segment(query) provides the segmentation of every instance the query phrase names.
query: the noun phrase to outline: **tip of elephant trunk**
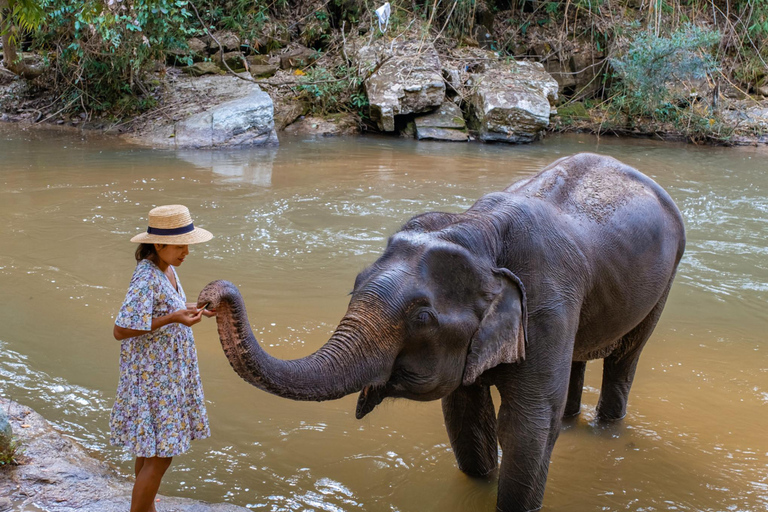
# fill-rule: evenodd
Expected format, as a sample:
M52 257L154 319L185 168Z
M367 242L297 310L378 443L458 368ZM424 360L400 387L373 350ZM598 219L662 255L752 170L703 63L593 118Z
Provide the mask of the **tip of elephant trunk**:
M202 308L207 305L208 309L216 309L222 302L231 301L236 297L240 296L239 290L233 283L223 280L217 280L210 283L203 288L199 294L197 301L197 307Z

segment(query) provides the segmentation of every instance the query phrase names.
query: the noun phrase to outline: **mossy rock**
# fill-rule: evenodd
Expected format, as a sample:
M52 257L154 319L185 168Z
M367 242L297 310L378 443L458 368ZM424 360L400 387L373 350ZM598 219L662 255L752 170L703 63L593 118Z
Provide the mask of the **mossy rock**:
M186 67L181 70L193 76L201 76L207 74L226 74L226 72L221 70L216 63L212 62L198 62L191 66Z
M567 105L561 106L557 108L558 115L562 118L566 119L565 118L573 120L589 120L590 116L586 108L583 103L579 102L575 102Z

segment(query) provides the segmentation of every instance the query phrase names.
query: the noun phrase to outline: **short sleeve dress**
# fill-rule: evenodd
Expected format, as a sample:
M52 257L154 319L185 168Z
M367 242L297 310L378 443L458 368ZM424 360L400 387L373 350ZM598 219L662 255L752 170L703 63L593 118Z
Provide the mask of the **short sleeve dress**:
M173 323L146 334L122 340L120 358L120 376L115 403L110 416L110 443L125 447L139 457L172 457L188 451L191 440L209 437L210 432L194 342L191 328L178 323ZM186 298L177 275L178 290L174 289L166 275L150 260L144 259L137 264L124 302L115 321L116 325L129 329L150 330L152 319L185 308Z

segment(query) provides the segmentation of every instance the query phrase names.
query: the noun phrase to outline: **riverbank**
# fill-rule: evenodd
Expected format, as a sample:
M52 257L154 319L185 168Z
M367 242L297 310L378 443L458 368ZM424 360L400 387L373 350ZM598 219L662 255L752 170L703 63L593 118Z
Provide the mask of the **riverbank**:
M374 126L355 114L334 112L326 115L312 115L302 101L290 92L291 76L287 72L268 81L244 81L233 76L209 75L197 77L186 75L176 68L169 68L157 74L157 106L134 116L114 119L94 118L82 114L50 113L45 110L52 100L46 91L38 89L21 78L0 74L0 103L0 121L17 124L23 129L42 127L105 133L123 138L131 142L152 146L166 146L163 128L173 121L183 119L234 99L246 97L253 89L266 91L272 101L275 136L278 140L281 133L322 136L359 135L378 132ZM618 125L602 105L591 102L565 102L553 110L546 133L588 133L600 135L731 146L768 145L768 99L742 96L741 99L721 97L721 114L717 119L719 131L693 135L671 122L641 122L632 127ZM403 130L390 135L412 137L413 133ZM477 133L470 131L465 140L477 140Z
M0 114L0 121L17 124L23 129L38 127L83 130L114 135L135 142L157 127L191 112L202 112L207 108L243 95L235 91L243 90L246 83L231 77L226 87L211 87L212 82L222 82L221 77L188 77L171 71L163 80L163 92L157 107L130 118L111 121L106 119L91 119L77 115L72 116L61 113L53 116L42 116L44 104L51 99L32 90L22 79L12 79L4 84L0 83L0 104L13 100L19 108L8 109ZM583 102L570 103L556 109L547 128L547 133L587 133L599 135L698 143L729 146L755 146L768 144L768 100L751 99L726 102L725 116L728 121L721 128L728 136L694 137L670 123L647 123L631 128L618 126L608 120L608 115L600 106L588 108ZM293 135L336 136L362 135L374 131L355 115L338 113L315 116L308 114L300 102L289 96L282 96L274 86L261 84L269 92L274 104L274 117L277 139L284 132Z
M89 77L72 83L55 64L67 56L39 35L19 61L38 68L49 61L47 71L32 76L0 66L0 120L30 125L51 124L118 134L149 147L211 147L274 144L283 130L293 134L342 135L376 132L396 136L458 141L529 143L547 133L582 132L721 145L758 145L768 143L768 66L760 44L767 32L755 31L745 12L713 13L688 5L677 5L677 15L662 23L633 2L606 2L597 9L548 4L545 10L530 3L507 11L492 1L465 12L430 11L429 6L391 4L391 24L382 26L371 6L351 4L338 8L300 0L294 9L264 7L257 21L250 11L225 5L226 18L215 10L197 15L199 23L172 42L154 43L152 59L132 60L129 43L113 47L96 36L78 62L76 69L81 74L93 64ZM111 53L133 66L128 77L112 62L106 67L98 60ZM209 133L216 124L230 128L230 134ZM133 9L139 26L140 7L112 6L118 10ZM71 33L48 27L52 33L67 40ZM91 29L107 22L90 20ZM133 41L133 45L143 49L148 43ZM750 38L739 35L749 27Z
M20 446L19 464L0 467L0 512L21 512L31 510L45 510L49 512L125 512L130 502L133 480L121 475L110 465L90 455L76 442L57 431L47 420L31 409L6 398L0 397L0 408L7 413L15 436ZM230 504L212 504L190 499L158 495L157 512L247 512L248 509Z

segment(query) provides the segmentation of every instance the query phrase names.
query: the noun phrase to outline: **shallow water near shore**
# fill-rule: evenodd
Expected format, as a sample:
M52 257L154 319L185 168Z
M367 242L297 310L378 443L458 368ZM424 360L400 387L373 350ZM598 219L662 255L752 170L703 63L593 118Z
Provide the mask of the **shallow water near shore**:
M606 427L593 422L600 381L600 361L588 364L582 415L565 425L552 456L544 511L768 511L768 343L768 151L764 148L716 148L579 135L555 136L527 146L428 143L386 138L282 139L280 148L220 151L164 151L135 148L105 137L27 130L0 125L0 287L5 301L0 310L0 393L35 409L126 475L133 471L130 457L108 443L108 418L117 382L119 346L110 333L134 266L130 237L146 228L146 212L155 205L178 203L189 205L196 223L217 236L211 243L194 246L178 273L191 302L208 281L226 278L241 287L255 333L272 355L290 359L308 355L324 343L343 314L356 274L380 255L388 237L413 215L430 210L461 212L485 193L499 190L561 157L585 150L609 154L641 170L665 187L685 215L688 245L662 319L642 356L625 420ZM354 418L356 396L323 403L300 403L274 397L246 384L232 371L220 347L213 319L194 327L213 436L175 459L160 492L210 501L228 501L257 510L390 511L492 511L496 500L496 480L470 479L457 470L444 428L439 402L387 401L360 422Z

